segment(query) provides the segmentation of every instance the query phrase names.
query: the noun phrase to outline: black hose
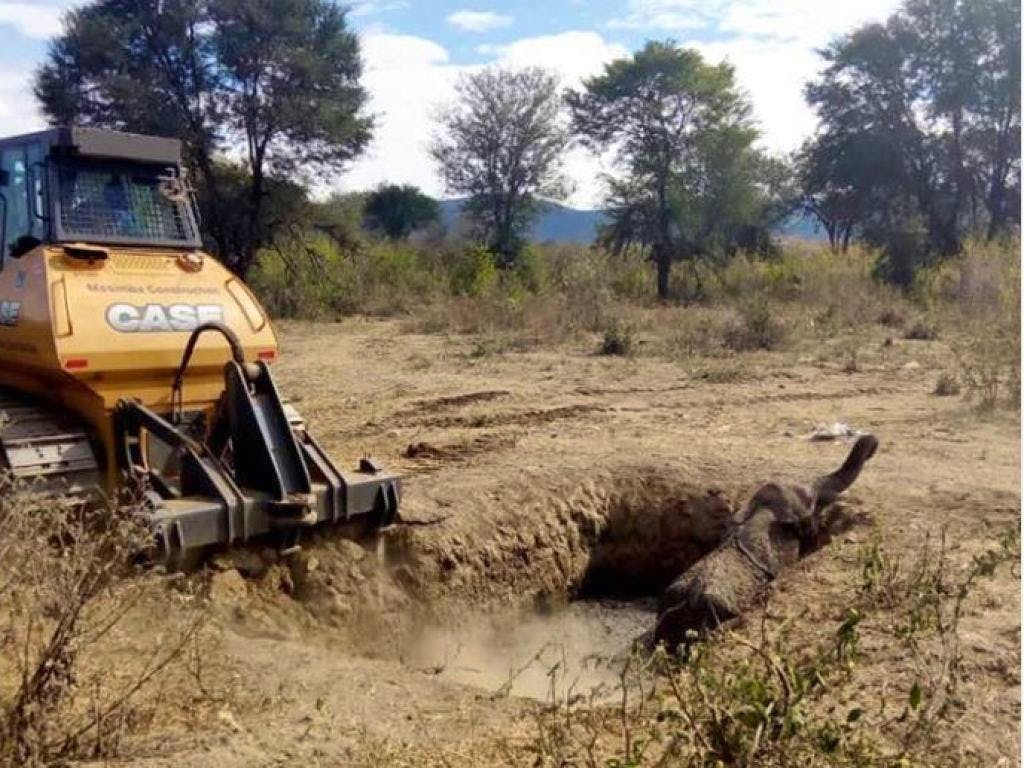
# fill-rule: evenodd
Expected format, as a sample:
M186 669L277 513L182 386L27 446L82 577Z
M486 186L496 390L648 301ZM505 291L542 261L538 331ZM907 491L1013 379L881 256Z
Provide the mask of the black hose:
M229 343L233 360L240 365L245 363L244 353L240 339L234 331L223 323L215 321L209 321L198 325L191 333L185 348L181 362L174 379L172 386L172 423L180 423L182 408L182 386L185 373L199 338L205 331L215 331L220 333Z

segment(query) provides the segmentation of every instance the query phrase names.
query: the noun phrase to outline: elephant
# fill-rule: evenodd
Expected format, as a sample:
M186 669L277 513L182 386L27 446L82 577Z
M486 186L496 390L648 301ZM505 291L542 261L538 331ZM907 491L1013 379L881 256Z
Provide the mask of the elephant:
M782 571L802 558L826 545L833 534L843 527L844 516L833 503L858 477L864 465L877 451L878 441L873 435L861 435L838 470L820 477L809 485L769 483L760 486L741 511L730 531L716 548L695 563L672 582L659 601L658 616L653 639L672 652L689 639L703 637L718 627L731 623L759 602Z

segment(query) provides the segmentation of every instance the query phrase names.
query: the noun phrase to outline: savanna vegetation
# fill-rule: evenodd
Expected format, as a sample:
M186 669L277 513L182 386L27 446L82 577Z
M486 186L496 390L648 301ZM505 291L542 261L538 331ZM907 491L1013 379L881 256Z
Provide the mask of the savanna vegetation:
M607 159L605 218L597 243L615 255L651 260L659 299L702 299L707 268L724 269L733 258L770 258L778 254L777 227L798 212L815 218L835 251L859 243L876 249L875 277L910 290L920 270L961 254L967 241L1004 241L1020 227L1020 5L1018 0L907 0L889 20L856 28L821 52L825 69L806 84L807 101L820 117L820 128L793 157L775 156L758 147L757 117L730 64L711 62L671 41L653 41L573 88L541 69L485 69L462 77L452 102L440 108L431 151L447 193L463 197L462 243L438 238L437 215L414 189L385 186L366 198L314 202L309 191L362 152L373 136L359 48L344 11L326 0L168 0L100 0L73 11L35 80L36 93L49 119L178 136L184 141L211 248L243 277L260 260L265 274L296 269L294 254L337 250L354 263L365 258L350 247L363 233L340 232L338 211L358 207L345 215L394 241L433 224L430 253L417 260L451 262L455 250L471 261L481 247L504 273L531 273L528 229L547 200L562 199L570 189L561 167L566 149L575 141ZM678 262L689 269L687 293L673 292L671 271ZM414 258L400 247L383 260L383 274ZM363 299L331 296L324 312Z
M825 360L838 377L861 372L866 349L880 360L898 346L902 372L910 344L942 341L944 358L930 397L964 397L971 413L1020 409L1020 0L907 0L888 21L851 30L822 52L823 72L805 86L821 127L793 157L774 156L760 148L755 114L733 69L669 41L654 41L571 88L546 71L486 69L464 77L436 125L431 151L448 194L462 196L463 222L445 222L437 201L408 185L385 184L373 191L322 198L313 194L363 152L374 136L358 40L342 7L326 0L94 0L71 11L34 83L48 119L181 137L210 248L250 284L277 319L334 322L354 315L384 318L427 347L442 338L472 362L556 349L605 364L722 362L706 369L700 384L715 387L754 359L785 351L785 365ZM960 708L962 607L987 578L1004 574L1019 557L1019 535L1003 531L954 574L939 534L916 554L891 552L879 539L861 542L844 617L805 639L766 619L759 642L727 633L684 658L634 657L622 670L619 705L556 696L535 711L535 729L507 762L522 765L911 765L932 763ZM127 504L89 512L72 502L54 507L4 478L0 499L0 765L59 764L118 755L120 738L146 731L163 710L137 705L136 694L184 666L202 695L191 701L190 727L213 713L236 732L228 695L205 689L197 602L181 581L138 569L135 557L148 539ZM562 158L574 141L607 159L605 222L592 244L535 243L527 235L546 201L566 197ZM897 696L863 699L865 641L903 652ZM135 612L158 590L161 613L172 591L183 608L178 626L140 650L124 638L144 636ZM797 213L815 217L824 233L821 243L780 239L779 225ZM518 436L493 435L481 445L513 445ZM112 675L102 659L131 657Z
M880 282L875 274L880 252L860 245L841 252L798 241L783 243L772 260L740 255L721 265L701 263L672 275L671 296L692 298L665 303L657 295L648 261L637 247L618 254L603 248L550 244L524 248L514 269L499 269L486 248L444 239L396 243L362 235L348 236L343 247L325 229L315 239L294 241L259 262L250 279L272 312L284 317L331 321L357 314L399 318L410 332L480 335L482 351L522 350L573 342L614 354L657 355L674 359L703 356L729 357L743 351L811 348L831 339L854 348L873 329L883 329L892 339L942 339L953 344L960 364L947 374L987 407L999 402L1015 405L1019 392L1020 342L1020 265L1017 243L966 242L962 254L918 271L912 285L903 289ZM853 356L845 363L855 370L858 361Z

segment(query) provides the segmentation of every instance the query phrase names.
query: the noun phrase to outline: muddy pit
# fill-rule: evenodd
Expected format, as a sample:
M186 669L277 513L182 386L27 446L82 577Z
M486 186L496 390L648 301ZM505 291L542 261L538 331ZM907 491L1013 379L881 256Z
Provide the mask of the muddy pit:
M327 530L311 537L300 553L282 562L268 549L236 550L213 559L209 579L210 601L245 635L281 638L315 637L335 649L340 642L358 656L399 661L406 668L453 683L470 686L494 697L516 696L542 700L576 694L601 698L612 694L632 644L653 627L657 596L679 573L717 545L732 519L731 505L723 491L688 485L663 467L627 467L593 478L531 478L520 493L499 500L466 498L466 505L489 504L486 519L460 510L459 521L488 519L487 526L453 525L446 519L419 517L413 500L404 521L379 536L357 542Z

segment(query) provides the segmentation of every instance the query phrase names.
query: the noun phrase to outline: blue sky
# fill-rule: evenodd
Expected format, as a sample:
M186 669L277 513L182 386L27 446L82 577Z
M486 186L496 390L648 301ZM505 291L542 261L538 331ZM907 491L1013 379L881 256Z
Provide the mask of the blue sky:
M519 2L452 0L355 0L351 5L351 21L362 37L366 65L365 84L372 94L371 108L377 118L376 137L366 156L340 177L323 180L326 187L343 190L365 189L383 181L413 183L436 195L444 194L426 150L434 116L451 97L452 85L460 75L486 65L510 66L540 65L556 72L568 86L600 71L604 64L642 46L645 40L670 38L696 48L713 61L728 59L736 67L738 82L749 93L762 133L761 144L772 151L789 152L814 130L815 123L801 96L802 84L815 74L820 62L814 51L859 23L883 19L897 7L897 0L863 0L841 3L824 0L555 0ZM77 4L74 0L0 0L0 135L24 132L43 125L28 88L32 71L45 56L47 38L59 32L62 12ZM578 206L596 205L601 196L600 174L611 169L579 148L568 154L565 170L576 186L570 202Z

